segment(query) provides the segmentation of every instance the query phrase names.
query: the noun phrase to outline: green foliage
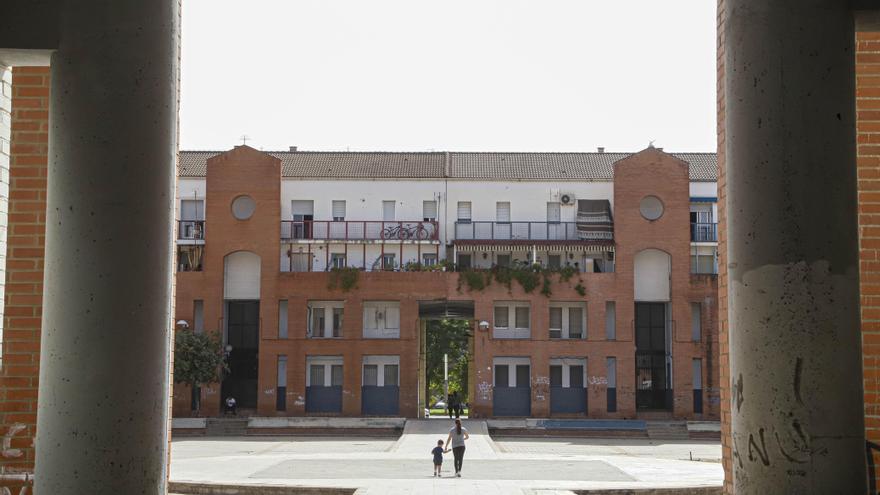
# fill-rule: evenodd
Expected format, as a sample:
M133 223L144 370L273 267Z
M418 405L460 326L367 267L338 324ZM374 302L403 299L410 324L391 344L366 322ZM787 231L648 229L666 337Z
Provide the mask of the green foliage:
M541 274L543 270L540 266L535 266L531 267L527 266L514 266L516 267L506 269L510 274L513 279L517 281L526 293L531 293L540 283ZM508 289L510 286L508 283Z
M357 286L360 269L352 267L344 267L342 268L333 268L330 272L328 283L328 289L333 290L339 288L344 292L348 292Z
M174 357L174 379L176 383L184 383L189 385L193 388L210 383L219 382L222 377L222 373L228 371L228 367L220 338L216 333L196 333L186 328L175 332ZM194 409L199 410L197 401Z
M441 397L445 402L443 372L443 355L447 354L449 358L449 389L450 393L457 390L462 401L467 401L468 385L468 340L471 334L471 324L465 320L457 320L448 319L428 322L426 341L427 397L432 406L437 397Z
M467 270L459 272L459 282L458 286L460 291L461 285L466 285L470 291L483 291L491 282L491 274L475 270Z
M564 282L568 282L574 275L578 273L578 271L575 267L571 266L565 266L558 271L559 273L560 280Z
M543 282L541 290L541 294L548 298L552 294L552 290L550 277L547 272L543 272Z
M584 285L583 286L582 281L578 281L580 282L574 287L574 289L579 295L583 297L586 296L586 289Z

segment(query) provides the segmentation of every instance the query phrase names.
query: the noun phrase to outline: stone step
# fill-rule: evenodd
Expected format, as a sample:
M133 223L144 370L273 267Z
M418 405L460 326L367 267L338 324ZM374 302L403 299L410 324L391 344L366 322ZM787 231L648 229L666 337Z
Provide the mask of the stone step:
M690 437L686 422L659 422L649 421L647 424L647 429L648 437L652 439L665 440L686 440Z
M248 419L240 419L236 418L232 419L224 418L208 418L206 422L206 435L211 436L239 436L246 435L248 426Z

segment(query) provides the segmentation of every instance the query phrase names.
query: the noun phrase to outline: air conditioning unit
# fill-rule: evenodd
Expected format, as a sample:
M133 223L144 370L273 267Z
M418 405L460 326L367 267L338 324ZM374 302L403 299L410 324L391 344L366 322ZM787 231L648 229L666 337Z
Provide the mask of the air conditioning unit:
M561 193L559 198L559 202L563 205L567 206L571 206L576 203L576 199L573 193Z

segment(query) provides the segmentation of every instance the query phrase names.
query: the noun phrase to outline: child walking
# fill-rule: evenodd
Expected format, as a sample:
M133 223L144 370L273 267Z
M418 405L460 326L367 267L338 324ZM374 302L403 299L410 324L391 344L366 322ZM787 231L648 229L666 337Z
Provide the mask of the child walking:
M434 472L434 476L439 477L441 476L441 470L443 459L443 455L444 451L443 447L444 441L442 440L438 440L437 445L431 452L433 454Z

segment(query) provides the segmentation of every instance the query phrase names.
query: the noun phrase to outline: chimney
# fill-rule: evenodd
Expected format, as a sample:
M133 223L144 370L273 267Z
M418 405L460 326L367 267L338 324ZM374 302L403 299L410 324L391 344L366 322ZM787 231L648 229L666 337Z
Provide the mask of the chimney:
M605 152L605 148L603 147L599 147L597 148L598 152L599 153L603 153Z
M297 150L297 146L289 146L289 152L296 152Z

